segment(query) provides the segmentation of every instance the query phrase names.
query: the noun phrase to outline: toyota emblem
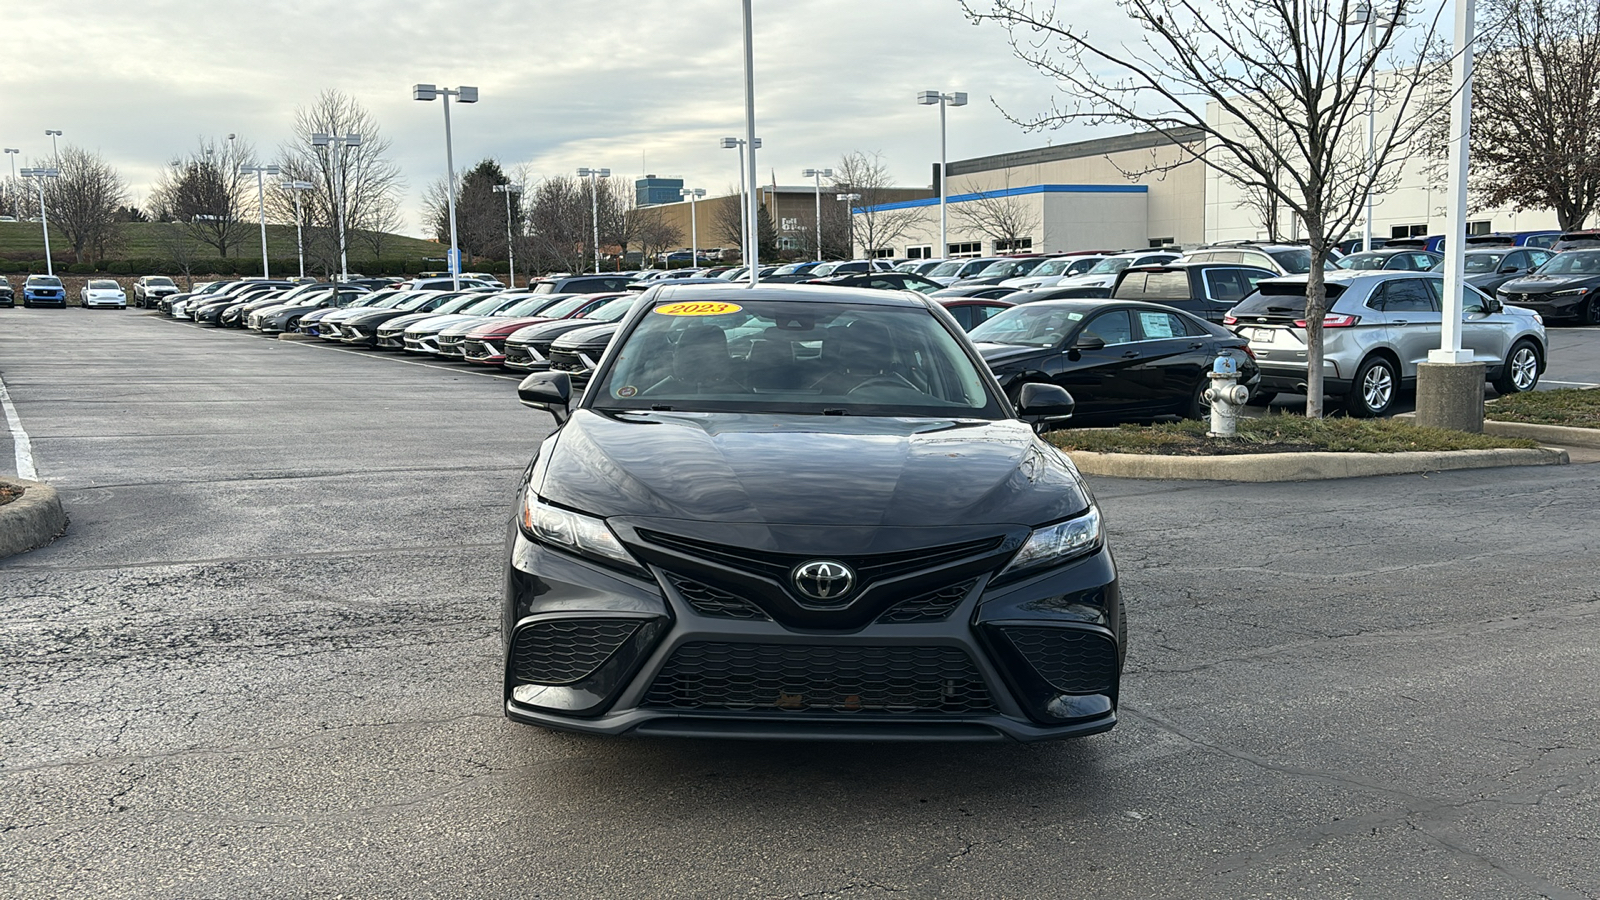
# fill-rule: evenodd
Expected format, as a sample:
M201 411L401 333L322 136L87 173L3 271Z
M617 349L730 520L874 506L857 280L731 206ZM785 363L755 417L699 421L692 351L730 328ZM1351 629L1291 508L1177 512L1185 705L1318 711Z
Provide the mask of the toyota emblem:
M804 596L815 601L834 602L842 599L850 594L855 586L856 576L851 568L840 562L827 560L805 562L794 569L791 578L796 589Z

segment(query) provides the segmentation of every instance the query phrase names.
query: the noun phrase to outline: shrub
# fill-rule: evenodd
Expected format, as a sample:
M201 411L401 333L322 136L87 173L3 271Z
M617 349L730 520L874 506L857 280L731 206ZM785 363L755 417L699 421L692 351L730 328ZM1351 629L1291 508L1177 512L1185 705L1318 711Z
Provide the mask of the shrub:
M130 261L124 260L108 260L106 270L109 274L125 276L134 273Z
M77 275L90 275L95 273L95 267L93 263L73 263L67 267L67 273Z

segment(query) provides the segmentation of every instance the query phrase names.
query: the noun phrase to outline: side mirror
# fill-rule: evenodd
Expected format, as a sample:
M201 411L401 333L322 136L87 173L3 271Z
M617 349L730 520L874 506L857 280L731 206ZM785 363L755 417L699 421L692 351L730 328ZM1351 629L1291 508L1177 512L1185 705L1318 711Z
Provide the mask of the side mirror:
M1503 267L1499 270L1499 274L1514 274L1520 271L1518 267L1509 265Z
M1488 298L1483 305L1485 313L1490 314L1495 314L1503 311L1503 304L1496 298Z
M1068 391L1057 385L1033 382L1025 384L1021 387L1019 395L1018 411L1023 420L1036 423L1069 418L1074 414L1075 401Z
M569 418L569 407L572 393L570 375L565 372L547 372L530 373L518 386L519 401L525 406L549 412L559 425L563 425Z
M1071 349L1080 350L1097 350L1102 349L1106 346L1105 341L1096 335L1088 334L1080 334L1073 344Z

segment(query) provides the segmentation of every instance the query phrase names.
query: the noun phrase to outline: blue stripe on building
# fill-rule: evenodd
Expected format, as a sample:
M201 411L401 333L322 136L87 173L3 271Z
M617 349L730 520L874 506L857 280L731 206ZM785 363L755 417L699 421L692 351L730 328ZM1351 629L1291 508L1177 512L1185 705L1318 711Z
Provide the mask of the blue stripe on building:
M1132 184L1112 185L1059 184L1045 184L949 196L948 202L952 204L977 200L1047 193L1148 193L1148 186ZM852 208L852 214L868 211L887 211L916 208L937 207L940 199L934 197L923 199L884 204L873 207Z

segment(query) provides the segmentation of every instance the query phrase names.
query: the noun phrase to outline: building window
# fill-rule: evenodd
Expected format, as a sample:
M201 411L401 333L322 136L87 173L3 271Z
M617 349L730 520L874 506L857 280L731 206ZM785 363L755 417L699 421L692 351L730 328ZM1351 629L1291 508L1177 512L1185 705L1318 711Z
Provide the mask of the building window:
M907 257L910 259L932 259L932 254L931 245L923 245L919 246L911 246L907 248Z
M1175 244L1175 237L1161 237L1159 238L1148 238L1148 245L1150 249L1160 249Z
M1032 238L1028 237L1009 240L997 239L994 244L995 254L1031 251L1033 246Z
M1390 239L1400 239L1412 237L1420 237L1428 235L1428 226L1425 224L1410 225L1392 226Z
M785 236L779 238L777 243L780 249L791 250L799 249L800 245L797 239Z
M890 248L882 248L874 250L872 258L894 258L895 254L894 250L891 246Z
M1487 220L1467 222L1467 235L1487 235L1492 233L1491 225L1491 221Z
M982 255L982 242L964 242L962 243L952 243L948 245L947 258L977 257Z

